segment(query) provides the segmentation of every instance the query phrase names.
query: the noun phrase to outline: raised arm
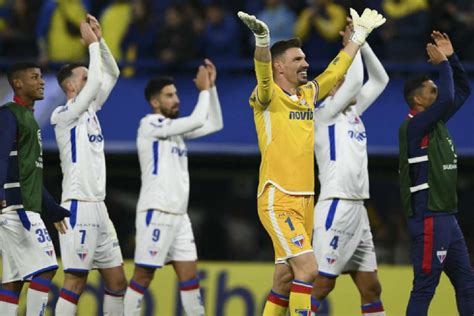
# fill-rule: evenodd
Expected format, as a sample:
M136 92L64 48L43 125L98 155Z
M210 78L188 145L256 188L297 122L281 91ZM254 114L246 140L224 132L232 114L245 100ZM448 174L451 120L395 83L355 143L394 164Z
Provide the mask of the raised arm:
M440 77L439 80L438 95L436 100L430 107L412 118L409 123L407 132L410 139L423 137L428 134L445 115L454 102L454 86L451 67L445 55L438 49L436 45L428 44L427 47L427 51L431 62L439 66L439 73Z
M389 78L383 66L367 42L361 47L361 53L367 69L368 76L368 80L363 86L356 98L356 102L355 107L358 115L362 115L365 111L377 98L383 91L388 84Z
M89 14L87 16L88 22L97 37L99 41L100 53L102 62L103 78L101 87L99 92L93 104L96 111L100 110L102 106L105 102L116 83L120 75L120 71L118 66L105 40L102 36L101 26L96 18Z
M193 131L204 126L209 111L210 101L210 91L209 93L210 86L209 77L205 67L200 65L195 81L197 88L201 91L198 98L198 101L193 111L190 116L177 119L161 118L155 120L145 121L143 126L145 135L156 138L166 138L171 136L182 135Z
M9 168L8 167L8 162L13 146L16 136L17 130L17 126L15 117L9 109L5 107L0 107L0 172L0 210L6 206L6 199L4 185L6 182Z
M216 69L213 63L209 59L205 59L205 63L209 76L211 89L210 90L210 103L209 112L206 119L205 124L201 127L191 132L184 135L184 139L192 139L205 136L212 133L219 131L223 128L223 119L222 114L221 107L218 95L216 85L215 85L217 73Z
M349 41L342 50L333 60L323 73L317 77L315 80L319 90L317 99L320 100L326 97L329 92L343 77L352 63L352 60L358 52L360 46L364 44L367 37L372 31L374 29L385 23L385 18L376 11L366 8L361 16L352 8L350 10L352 18L353 30L346 28L346 33L351 32Z
M465 102L470 95L471 91L469 80L467 75L463 67L454 51L453 47L449 38L446 33L441 33L437 31L433 31L431 36L439 50L447 57L451 67L453 73L454 87L454 101L453 106L448 109L443 119L446 122L456 113Z
M102 70L99 43L89 24L84 21L81 24L81 34L84 41L88 46L90 58L87 79L86 83L80 93L65 106L59 107L53 112L51 119L51 124L68 124L78 119L89 107L94 99L96 98L102 83Z
M343 83L332 97L327 97L323 105L325 106L314 112L318 120L328 121L347 108L347 107L360 90L362 86L364 73L361 55L358 53L348 71Z
M241 11L239 11L238 16L249 29L254 33L256 46L254 54L254 59L257 82L257 99L259 104L265 107L269 104L273 95L273 88L274 90L271 59L271 55L269 47L270 41L270 36L268 28L266 24L258 19L254 16Z

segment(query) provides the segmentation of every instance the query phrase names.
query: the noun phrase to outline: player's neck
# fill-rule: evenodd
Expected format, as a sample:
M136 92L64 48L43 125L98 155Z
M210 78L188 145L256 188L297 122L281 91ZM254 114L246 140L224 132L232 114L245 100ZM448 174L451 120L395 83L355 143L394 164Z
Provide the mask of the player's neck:
M283 90L288 93L292 95L296 94L296 90L298 86L297 86L294 84L289 82L283 78L276 78L275 81L276 84Z
M33 110L35 100L23 95L15 94L14 99L13 97L14 102L23 106L31 110Z

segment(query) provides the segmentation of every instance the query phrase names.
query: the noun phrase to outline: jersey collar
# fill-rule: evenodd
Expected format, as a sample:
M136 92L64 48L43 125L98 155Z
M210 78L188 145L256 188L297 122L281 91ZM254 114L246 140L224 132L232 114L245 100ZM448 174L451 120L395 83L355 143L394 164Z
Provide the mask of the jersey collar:
M408 118L412 118L418 114L419 113L415 110L413 109L411 109L408 114Z
M30 109L29 105L22 99L18 96L14 96L13 98L13 102L14 102L22 106L27 108L32 111L34 111L34 109L32 108Z

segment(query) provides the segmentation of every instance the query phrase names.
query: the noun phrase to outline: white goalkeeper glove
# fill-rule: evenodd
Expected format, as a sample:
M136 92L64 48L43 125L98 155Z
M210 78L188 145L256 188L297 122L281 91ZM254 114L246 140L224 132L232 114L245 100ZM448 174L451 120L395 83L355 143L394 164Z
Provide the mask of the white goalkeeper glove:
M257 19L254 15L250 15L244 12L239 11L237 15L243 22L254 34L257 47L269 47L270 41L270 35L268 27L264 22Z
M356 43L361 46L365 43L366 39L371 32L376 28L380 26L385 23L386 19L380 14L375 10L370 9L366 8L361 16L352 8L350 8L350 15L351 15L354 27L354 31L351 35L350 40Z

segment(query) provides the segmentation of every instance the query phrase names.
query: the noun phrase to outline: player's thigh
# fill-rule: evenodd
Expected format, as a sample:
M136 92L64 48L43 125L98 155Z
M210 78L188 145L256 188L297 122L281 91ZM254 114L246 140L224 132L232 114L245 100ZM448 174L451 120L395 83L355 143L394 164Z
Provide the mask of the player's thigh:
M176 236L177 223L180 221L178 216L155 210L149 210L144 212L138 212L136 220L136 237L135 260L135 264L139 266L151 268L161 268L165 263L169 250Z
M284 262L288 259L304 253L312 251L310 236L311 234L307 232L305 216L305 203L309 203L307 198L303 196L294 196L288 195L269 185L258 199L258 212L260 220L265 229L272 239L275 251L276 262Z
M4 263L3 277L2 282L5 283L22 279L28 279L40 272L57 269L57 264L55 251L49 234L39 213L31 212L21 210L17 212L11 212L1 215L2 244L2 257L7 259Z
M71 216L66 220L67 228L65 234L59 234L59 238L61 251L61 255L64 271L74 273L86 273L91 270L100 235L100 225L96 208L94 203L73 200L65 202L61 205L71 211Z
M315 217L313 241L313 246L319 268L319 273L330 278L340 275L359 245L362 238L361 215L358 209L359 205L344 200L334 199L330 200L319 201L316 205L315 210Z
M101 202L96 204L96 212L98 215L99 228L99 233L96 250L93 261L93 268L104 269L119 267L123 275L122 263L123 265L123 259L116 231L112 221L110 220L105 203Z
M174 261L187 262L193 262L197 260L197 251L193 231L191 222L187 213L182 215L174 216L179 218L176 224L175 238L173 242L170 247L167 258L166 257L166 262Z
M367 272L369 273L377 271L377 265L375 249L369 221L366 209L363 205L359 205L357 210L354 210L359 213L360 219L358 227L358 230L355 231L354 239L359 241L353 254L350 258L345 267L342 271L354 271Z

